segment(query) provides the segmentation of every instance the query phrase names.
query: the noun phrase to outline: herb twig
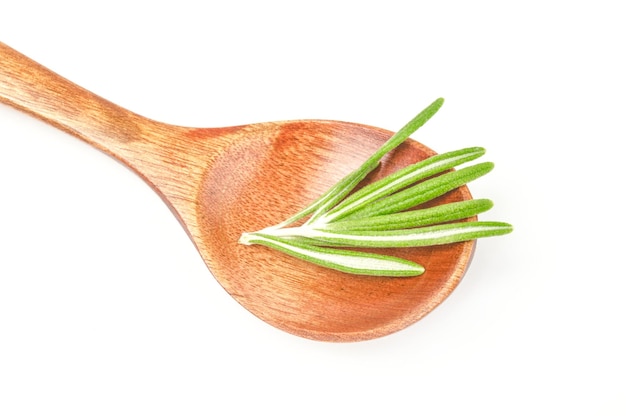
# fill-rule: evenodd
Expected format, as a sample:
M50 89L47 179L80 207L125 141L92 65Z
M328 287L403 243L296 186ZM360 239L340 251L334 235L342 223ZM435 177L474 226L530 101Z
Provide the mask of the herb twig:
M424 272L423 266L405 259L360 251L348 250L348 247L364 248L417 247L446 244L506 234L512 232L512 225L503 222L466 220L490 209L494 204L488 199L453 202L422 209L420 205L453 190L490 172L493 168L492 162L484 162L454 170L458 166L478 158L486 152L483 148L473 147L436 155L414 164L351 193L362 180L374 169L385 155L403 142L437 112L443 103L443 99L437 99L395 134L357 169L345 177L309 206L284 222L256 232L243 233L239 243L262 245L318 265L354 274L401 277L416 276ZM289 226L308 216L307 220L300 226Z

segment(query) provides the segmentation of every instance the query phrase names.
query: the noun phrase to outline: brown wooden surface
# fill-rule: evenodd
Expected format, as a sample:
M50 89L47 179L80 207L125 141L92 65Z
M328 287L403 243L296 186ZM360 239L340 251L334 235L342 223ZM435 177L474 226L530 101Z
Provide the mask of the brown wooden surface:
M230 295L255 315L278 328L303 337L327 341L356 341L380 337L402 329L423 317L447 297L460 281L471 259L474 242L416 249L378 250L417 261L425 266L427 272L416 278L390 278L357 276L326 270L260 246L242 246L237 241L242 231L253 231L281 221L309 203L330 186L356 167L392 134L379 128L350 123L314 120L265 123L225 128L196 128L173 126L144 118L107 101L62 78L0 42L0 101L27 112L84 140L130 167L161 195L188 232L213 275ZM369 180L382 176L435 153L419 143L410 140L386 158ZM463 187L433 202L472 199L468 189Z

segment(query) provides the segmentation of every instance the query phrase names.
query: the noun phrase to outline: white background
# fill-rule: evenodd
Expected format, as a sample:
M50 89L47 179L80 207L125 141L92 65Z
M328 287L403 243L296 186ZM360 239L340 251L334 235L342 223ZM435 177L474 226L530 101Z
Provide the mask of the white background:
M462 284L438 309L408 329L378 340L347 344L318 343L277 331L242 308L213 279L176 220L149 187L117 162L77 140L7 106L0 106L0 415L206 415L210 414L335 415L429 415L626 414L624 224L620 196L624 188L622 141L626 140L625 24L619 1L349 1L107 2L42 1L24 0L1 6L0 40L92 91L145 116L174 124L214 127L275 120L317 118L352 121L396 130L439 95L447 98L443 109L414 137L440 152L475 145L486 147L497 169L471 186L474 196L494 199L495 207L481 218L513 222L514 234L479 242L476 256Z

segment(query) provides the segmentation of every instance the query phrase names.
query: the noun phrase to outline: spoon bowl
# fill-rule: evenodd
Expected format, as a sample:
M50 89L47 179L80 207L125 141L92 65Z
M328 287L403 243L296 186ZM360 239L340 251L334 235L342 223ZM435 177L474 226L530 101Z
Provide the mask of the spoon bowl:
M260 229L279 222L297 212L358 166L393 134L380 128L346 122L311 120L272 122L221 128L200 128L176 126L148 119L120 107L72 83L0 42L0 101L27 112L83 140L113 157L139 174L166 202L186 230L212 274L230 295L256 316L279 329L299 336L322 341L359 341L384 336L402 329L421 319L444 300L459 283L471 259L475 243L471 241L440 246L408 249L382 249L377 251L413 260L425 266L426 273L416 278L394 278L350 275L309 264L261 246L245 246L238 243L241 232ZM408 140L384 158L380 166L365 181L373 181L434 154L431 149L413 140ZM472 199L469 190L463 186L429 203L430 205Z

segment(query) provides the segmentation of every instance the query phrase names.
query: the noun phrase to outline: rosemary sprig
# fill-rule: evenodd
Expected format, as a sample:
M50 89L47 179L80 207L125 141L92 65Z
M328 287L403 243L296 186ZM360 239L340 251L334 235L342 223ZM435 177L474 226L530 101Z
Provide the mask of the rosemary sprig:
M240 239L241 244L259 244L315 264L353 274L406 277L421 275L424 271L423 266L407 260L389 256L350 250L345 248L417 247L446 244L506 234L512 231L511 224L489 221L462 221L489 210L494 205L490 200L482 199L448 203L428 208L418 208L422 204L447 193L490 172L494 167L490 161L452 170L462 164L476 159L485 153L484 148L474 147L436 155L414 164L364 187L350 195L357 185L374 169L385 155L404 141L435 114L443 103L443 99L437 99L393 136L357 169L345 177L309 206L284 222L256 232L243 233ZM308 216L308 220L299 226L289 226Z

